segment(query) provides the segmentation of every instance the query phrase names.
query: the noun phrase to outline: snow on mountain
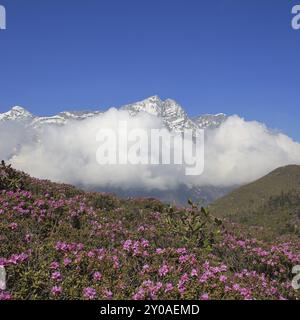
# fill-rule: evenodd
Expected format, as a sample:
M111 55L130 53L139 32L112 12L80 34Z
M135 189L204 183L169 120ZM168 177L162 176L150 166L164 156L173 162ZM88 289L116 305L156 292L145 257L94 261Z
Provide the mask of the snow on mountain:
M197 125L190 119L184 110L176 101L169 99L162 101L158 96L154 96L139 102L121 107L122 110L128 110L133 116L140 112L146 112L152 115L157 116L162 118L165 125L172 131L178 131L180 132L185 129L196 129Z
M134 116L140 112L145 112L152 115L156 116L160 116L162 115L163 101L157 96L153 96L144 100L131 104L123 106L119 109L123 110L127 110L131 113L130 114Z
M35 127L36 128L42 127L44 125L64 125L67 121L72 120L82 120L93 117L102 113L99 111L89 112L91 111L76 111L74 112L62 112L57 115L53 116L45 117L35 117L32 122L31 125Z
M13 120L17 120L22 121L27 120L31 120L35 117L32 114L22 107L16 106L9 111L5 113L0 113L0 121Z
M162 100L157 96L153 96L144 100L131 104L120 107L119 110L127 110L133 116L137 115L140 112L145 112L151 115L161 117L166 127L172 131L181 132L185 129L197 129L216 128L223 122L226 120L226 115L222 114L212 115L205 115L190 119L184 109L175 101L171 99ZM99 111L63 112L53 116L43 117L35 116L23 108L17 106L5 113L0 114L0 121L25 121L28 125L39 129L45 125L62 125L71 120L78 120L78 121L97 116L103 112Z
M227 118L227 117L225 114L221 113L220 114L212 115L209 114L196 117L191 120L199 127L199 128L204 129L210 128L211 129L219 127Z

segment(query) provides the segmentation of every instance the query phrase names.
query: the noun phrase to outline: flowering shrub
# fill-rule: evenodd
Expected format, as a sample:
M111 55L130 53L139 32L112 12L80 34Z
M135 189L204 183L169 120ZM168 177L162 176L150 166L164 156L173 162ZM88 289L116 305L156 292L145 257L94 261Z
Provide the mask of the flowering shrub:
M3 183L0 189L0 265L5 266L7 273L7 291L0 291L0 299L182 299L300 299L300 294L291 287L292 276L291 271L293 266L300 263L300 242L292 239L277 240L272 243L245 234L237 224L232 227L216 219L203 209L199 209L191 203L190 208L182 208L170 207L152 199L137 199L121 200L111 195L96 193L85 193L70 186L41 181L24 176L26 181L19 182L22 188L9 188Z

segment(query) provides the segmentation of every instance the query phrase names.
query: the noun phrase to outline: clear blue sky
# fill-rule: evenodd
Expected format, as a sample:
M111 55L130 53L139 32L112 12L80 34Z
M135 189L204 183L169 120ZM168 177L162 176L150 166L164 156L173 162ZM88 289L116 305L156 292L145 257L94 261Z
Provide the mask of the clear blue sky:
M238 114L250 120L254 119L264 122L272 128L279 129L300 141L299 121L300 117L300 31L291 29L292 5L300 4L300 0L110 0L0 0L7 10L7 31L0 31L0 113L15 105L22 105L37 115L54 114L62 110L95 109L121 105L156 94L164 98L170 97L181 103L191 116L204 113L217 113Z

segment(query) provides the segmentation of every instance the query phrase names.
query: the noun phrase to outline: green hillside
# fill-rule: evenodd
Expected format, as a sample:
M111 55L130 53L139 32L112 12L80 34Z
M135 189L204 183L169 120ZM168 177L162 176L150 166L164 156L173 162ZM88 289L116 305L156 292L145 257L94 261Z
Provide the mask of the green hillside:
M218 200L210 206L211 211L217 216L225 218L231 221L245 224L253 226L261 226L269 228L276 234L284 235L285 234L300 234L300 166L292 165L277 169L266 176L254 182L237 189L228 195Z

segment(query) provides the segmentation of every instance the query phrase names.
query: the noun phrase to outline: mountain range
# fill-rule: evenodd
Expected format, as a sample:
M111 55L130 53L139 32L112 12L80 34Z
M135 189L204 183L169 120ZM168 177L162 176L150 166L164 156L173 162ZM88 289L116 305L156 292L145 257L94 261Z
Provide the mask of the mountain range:
M145 112L151 115L161 118L166 127L173 131L180 132L185 129L199 129L216 128L227 119L227 115L223 114L209 115L211 114L200 115L191 119L182 107L175 101L171 99L162 100L157 96L153 96L144 100L131 104L119 107L118 109L129 111L130 115L135 116L141 112ZM38 116L34 115L22 107L16 106L4 113L0 113L0 121L21 121L26 123L30 126L37 128L47 125L64 125L70 120L78 120L78 121L94 117L105 112L106 111L67 111L51 116Z

